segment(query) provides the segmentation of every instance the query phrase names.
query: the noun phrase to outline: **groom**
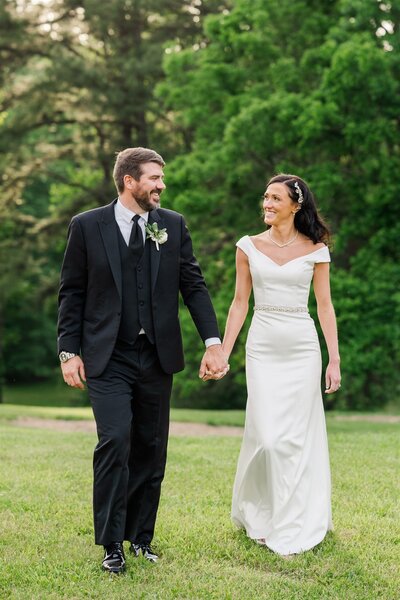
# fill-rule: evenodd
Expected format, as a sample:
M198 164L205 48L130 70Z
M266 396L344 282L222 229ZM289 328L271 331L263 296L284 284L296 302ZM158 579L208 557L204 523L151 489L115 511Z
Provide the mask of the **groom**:
M111 204L82 213L72 218L61 274L59 298L58 347L64 381L72 387L83 388L86 381L97 428L98 442L94 452L94 491L93 495L95 542L105 548L102 566L105 571L119 573L125 569L123 541L128 539L133 556L141 555L155 563L158 557L151 547L166 460L169 423L169 406L173 374L185 368L178 311L180 293L206 346L198 375L205 379L223 376L228 368L221 346L216 318L200 268L193 254L191 239L183 217L176 212L160 208L160 196L165 188L162 157L153 150L139 147L122 150L117 156L113 175L119 196Z

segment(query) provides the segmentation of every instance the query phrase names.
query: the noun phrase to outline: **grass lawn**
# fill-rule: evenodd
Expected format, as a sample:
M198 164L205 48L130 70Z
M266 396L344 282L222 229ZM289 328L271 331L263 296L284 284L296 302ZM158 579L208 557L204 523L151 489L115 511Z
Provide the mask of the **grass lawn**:
M25 385L18 384L6 386L4 390L4 404L0 404L0 418L8 418L13 419L19 416L34 416L44 418L75 419L93 419L86 390L71 389L60 379L54 382L48 382ZM242 426L244 422L244 411L240 410L209 411L188 409L172 409L172 419L185 422L193 421L215 425L231 425Z
M41 406L14 404L0 404L0 420L13 420L19 417L34 417L46 419L85 420L93 420L93 414L90 407L83 407ZM171 409L171 420L182 422L194 422L212 425L243 426L246 413L242 410L213 410Z
M93 420L93 415L90 407L43 406L16 404L7 404L0 404L0 421L8 420L11 421L23 417L33 417L45 419L78 420ZM188 422L202 423L215 426L236 426L240 427L244 425L245 417L245 410L203 410L176 408L171 408L171 421L190 423ZM390 420L391 416L384 413L370 413L330 411L325 415L329 424L332 421L344 419L347 420L354 418L361 421L364 419L369 420L377 419ZM394 415L394 419L399 420L399 415Z
M229 517L231 490L240 443L240 438L220 437L170 438L169 458L156 532L155 545L163 557L157 566L127 557L127 573L118 577L108 575L100 571L101 549L93 544L91 505L91 464L95 435L82 433L67 433L18 427L12 424L3 411L9 405L2 405L0 412L0 598L17 600L131 598L166 600L171 599L280 600L327 599L394 600L400 598L399 455L400 424L385 423L345 422L329 419L328 424L333 478L333 509L335 529L318 548L289 560L285 560L254 544L231 525Z
M3 394L5 403L38 406L61 407L80 407L89 405L87 391L68 387L63 381L60 374L54 382L48 381L40 383L18 384L9 384L4 387Z
M3 391L3 402L7 404L38 407L42 410L44 406L52 410L56 407L61 408L77 408L76 417L73 411L65 411L70 416L64 418L86 418L78 415L92 414L88 408L90 403L86 389L82 390L70 388L63 382L60 374L55 380L40 383L18 384L7 384ZM196 412L196 421L203 422L206 415L208 424L243 425L243 411L238 410L228 411L209 411L189 409L189 412L184 409L176 409L179 420L186 421L192 418ZM379 414L400 415L400 402L397 398L392 403L378 409ZM79 408L83 408L81 414ZM223 415L223 422L220 420Z

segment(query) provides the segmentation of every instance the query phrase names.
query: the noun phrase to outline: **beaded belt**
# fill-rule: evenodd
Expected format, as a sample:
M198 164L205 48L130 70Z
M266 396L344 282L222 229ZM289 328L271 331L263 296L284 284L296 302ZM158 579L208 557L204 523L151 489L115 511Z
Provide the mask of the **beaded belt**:
M308 307L281 306L273 305L255 305L254 307L254 311L280 312L289 312L293 313L304 312L308 312Z

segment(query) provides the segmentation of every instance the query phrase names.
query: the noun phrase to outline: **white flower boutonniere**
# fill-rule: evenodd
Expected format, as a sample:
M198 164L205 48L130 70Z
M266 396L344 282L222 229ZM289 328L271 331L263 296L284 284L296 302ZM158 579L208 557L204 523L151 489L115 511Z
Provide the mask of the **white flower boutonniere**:
M159 230L157 222L151 224L147 223L145 226L146 235L146 239L150 238L156 245L157 250L159 251L159 245L164 244L168 240L168 236L166 228L161 229Z

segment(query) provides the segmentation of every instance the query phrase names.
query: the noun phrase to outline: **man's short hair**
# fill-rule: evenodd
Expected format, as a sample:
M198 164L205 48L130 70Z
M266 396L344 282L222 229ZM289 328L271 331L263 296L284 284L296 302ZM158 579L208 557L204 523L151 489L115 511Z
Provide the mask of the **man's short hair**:
M134 148L127 148L121 151L117 154L113 172L113 176L115 184L119 193L122 193L124 189L124 175L131 175L137 182L142 174L141 166L143 163L154 162L164 167L165 163L162 157L156 152L154 150L142 147L136 147Z

